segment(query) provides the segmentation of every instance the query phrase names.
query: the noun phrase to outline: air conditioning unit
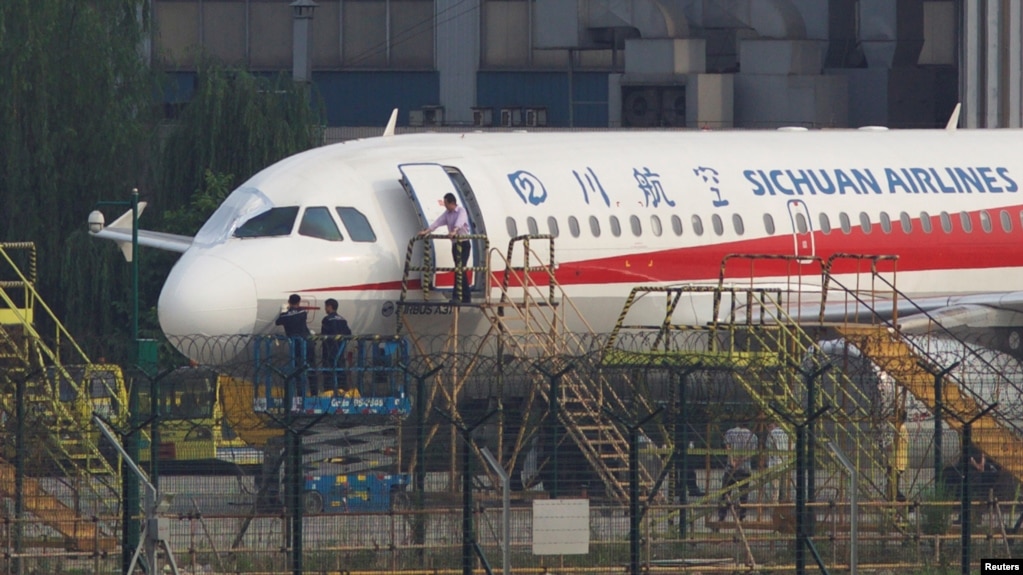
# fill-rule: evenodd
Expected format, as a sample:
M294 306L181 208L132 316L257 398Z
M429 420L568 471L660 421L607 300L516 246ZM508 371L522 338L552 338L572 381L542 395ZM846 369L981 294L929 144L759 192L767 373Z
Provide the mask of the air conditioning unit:
M686 89L683 85L679 87L666 87L661 90L661 120L660 125L667 127L686 127Z
M500 126L507 127L520 126L522 123L522 112L521 108L513 107L515 108L502 108L500 111Z
M439 126L444 124L444 106L423 106L421 110L423 115L423 126Z
M473 121L473 125L479 127L491 126L493 123L493 109L489 107L472 107Z
M409 112L409 126L424 126L424 114L422 110L418 109L410 109Z
M542 107L538 107L536 108L527 108L525 112L525 125L532 127L547 126L547 109Z
M662 102L660 91L657 87L641 86L622 86L622 125L628 127L660 127Z

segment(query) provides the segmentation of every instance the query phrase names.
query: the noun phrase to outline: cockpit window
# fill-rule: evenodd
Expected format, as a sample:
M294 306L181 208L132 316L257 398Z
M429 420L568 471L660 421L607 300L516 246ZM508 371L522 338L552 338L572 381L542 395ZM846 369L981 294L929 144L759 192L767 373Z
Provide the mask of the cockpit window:
M273 206L272 202L259 190L255 188L245 187L233 191L201 228L193 240L193 244L205 246L213 245L224 241L233 236L238 226L256 215L270 210Z
M299 208L295 206L273 208L250 219L241 225L234 233L235 237L244 238L281 236L290 235L295 223Z
M356 209L351 207L336 207L337 212L349 234L349 236L353 241L360 242L375 242L377 238L373 229L366 216Z
M339 241L343 239L329 211L326 207L310 207L306 209L299 227L299 234L305 236L323 239L330 241Z

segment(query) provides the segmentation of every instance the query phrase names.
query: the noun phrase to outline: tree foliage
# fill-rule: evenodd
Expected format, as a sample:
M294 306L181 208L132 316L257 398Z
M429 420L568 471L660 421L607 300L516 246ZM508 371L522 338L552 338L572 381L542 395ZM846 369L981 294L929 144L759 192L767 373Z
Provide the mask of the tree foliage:
M0 2L0 120L0 241L36 241L39 254L38 290L90 354L114 360L127 358L131 299L130 269L112 243L91 239L85 231L87 215L100 200L126 201L135 186L150 204L139 227L192 235L226 193L244 179L279 159L322 143L321 108L310 106L307 91L286 77L266 78L224 68L208 60L198 70L195 95L176 122L160 127L153 112L160 109L159 77L149 67L144 49L149 35L148 0L4 0ZM158 336L155 307L163 280L176 257L143 248L141 252L143 337ZM108 222L123 210L105 208Z
M131 188L142 183L151 129L150 113L154 83L141 51L147 29L145 0L5 0L0 5L0 106L0 237L6 241L35 241L39 251L39 290L80 339L113 331L124 323L109 303L124 299L128 289L126 266L118 265L119 254L87 240L83 232L87 215L99 199L127 199Z
M311 105L306 89L286 76L280 75L271 78L252 75L244 71L225 68L210 60L204 60L200 66L197 79L197 90L165 144L161 173L158 186L160 203L168 207L188 204L192 195L209 186L208 173L228 178L217 183L232 189L253 174L279 160L322 143L322 109ZM189 235L197 230L176 230ZM194 203L193 208L210 208Z

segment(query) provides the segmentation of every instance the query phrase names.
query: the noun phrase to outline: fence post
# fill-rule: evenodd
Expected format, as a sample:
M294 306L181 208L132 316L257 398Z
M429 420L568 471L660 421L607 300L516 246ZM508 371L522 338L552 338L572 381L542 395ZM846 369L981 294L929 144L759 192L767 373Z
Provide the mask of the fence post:
M426 473L425 454L426 432L426 380L433 376L443 368L443 364L422 373L415 373L405 364L400 363L399 367L416 380L415 408L417 421L416 426L416 465L413 480L413 487L415 494L415 505L416 513L413 525L413 543L418 546L418 554L422 559L425 555L425 485Z

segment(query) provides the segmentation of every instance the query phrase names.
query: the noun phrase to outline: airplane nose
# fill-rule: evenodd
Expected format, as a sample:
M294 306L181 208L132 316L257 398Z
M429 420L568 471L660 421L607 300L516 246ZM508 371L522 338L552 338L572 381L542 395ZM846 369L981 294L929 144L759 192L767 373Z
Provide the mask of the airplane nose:
M174 267L166 280L159 299L158 308L159 322L164 333L169 337L214 336L253 333L257 315L257 297L253 278L242 269L224 259L215 256L186 254Z

